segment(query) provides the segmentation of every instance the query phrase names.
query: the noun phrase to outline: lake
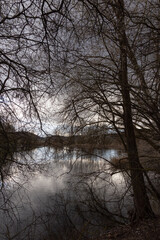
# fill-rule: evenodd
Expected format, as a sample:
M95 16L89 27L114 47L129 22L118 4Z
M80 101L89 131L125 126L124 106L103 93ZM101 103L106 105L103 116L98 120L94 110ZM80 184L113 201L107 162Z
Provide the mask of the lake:
M128 212L132 207L130 183L127 174L113 169L113 167L110 163L111 158L120 156L124 154L123 152L115 149L104 149L102 150L96 149L91 152L88 152L76 149L71 150L67 149L56 149L44 147L29 152L17 153L14 157L15 164L13 163L9 177L6 178L4 187L1 191L0 208L1 223L0 238L2 240L12 239L19 240L23 239L27 240L72 239L71 236L77 239L77 235L83 239L90 239L91 234L98 234L115 225L119 222L127 222Z

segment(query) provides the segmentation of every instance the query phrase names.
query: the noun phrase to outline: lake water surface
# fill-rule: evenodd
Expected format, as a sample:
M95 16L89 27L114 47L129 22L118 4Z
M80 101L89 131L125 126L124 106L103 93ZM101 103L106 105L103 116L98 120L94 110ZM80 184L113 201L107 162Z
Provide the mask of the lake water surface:
M4 188L1 195L1 219L2 225L0 233L0 239L31 240L40 240L47 236L47 239L71 239L71 235L79 233L85 239L90 239L90 234L94 232L97 234L101 231L105 231L106 227L112 226L118 222L124 222L128 211L132 204L131 197L130 184L126 173L115 171L110 163L111 158L125 154L120 151L115 149L101 150L94 150L91 152L81 151L77 149L73 150L66 149L60 150L44 147L32 151L15 154L15 158L16 164L12 166L12 171L9 178L6 179ZM17 168L17 160L19 163Z

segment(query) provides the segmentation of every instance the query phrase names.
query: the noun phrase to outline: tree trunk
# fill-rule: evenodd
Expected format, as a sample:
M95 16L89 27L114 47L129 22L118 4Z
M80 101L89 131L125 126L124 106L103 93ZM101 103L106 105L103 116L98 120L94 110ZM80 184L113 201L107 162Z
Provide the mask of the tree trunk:
M121 87L123 101L124 117L124 123L127 145L128 158L129 162L131 175L131 182L133 189L134 200L135 208L135 216L136 220L138 220L146 217L150 217L154 216L153 212L151 208L150 203L148 198L144 181L143 172L141 165L140 165L135 136L133 123L132 118L131 100L130 95L130 89L128 81L127 66L127 49L125 28L124 19L124 4L123 0L119 0L117 2L117 6L116 12L118 25L119 29L118 28L119 33L118 35L119 39L120 53L120 70L119 79Z

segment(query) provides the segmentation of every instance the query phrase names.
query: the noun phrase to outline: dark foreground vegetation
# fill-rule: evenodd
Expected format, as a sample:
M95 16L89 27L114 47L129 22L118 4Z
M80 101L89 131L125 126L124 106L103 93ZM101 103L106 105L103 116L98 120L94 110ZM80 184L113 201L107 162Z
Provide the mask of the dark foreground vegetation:
M96 237L93 236L89 239L92 240L147 240L159 240L160 232L160 218L156 218L152 220L144 220L139 223L140 224L132 225L133 224L120 225L116 227L106 230L106 233L100 234L100 236ZM73 234L71 238L69 239L73 240L80 239L78 240L85 239L86 238L81 238L80 235L76 234L75 235L73 231ZM48 237L50 238L46 238L43 240L54 240L54 237Z
M106 234L102 234L101 236L97 238L93 238L93 240L113 240L111 239L118 240L144 240L148 239L153 240L158 240L160 235L160 218L156 218L152 220L144 220L142 221L138 224L133 225L133 224L126 225L122 225L114 228L113 229L108 231Z

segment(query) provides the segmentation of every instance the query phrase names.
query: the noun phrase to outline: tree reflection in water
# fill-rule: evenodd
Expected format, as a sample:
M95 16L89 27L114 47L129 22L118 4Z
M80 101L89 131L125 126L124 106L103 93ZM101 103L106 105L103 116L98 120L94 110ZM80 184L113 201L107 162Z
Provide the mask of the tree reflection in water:
M61 150L45 148L40 148L30 152L15 154L16 160L24 164L19 168L12 167L12 175L8 178L7 187L3 189L3 194L1 198L1 220L2 224L1 233L1 239L25 239L27 240L32 239L37 240L44 239L44 235L49 235L54 236L54 239L70 239L69 235L78 233L88 238L93 231L97 234L108 227L115 225L118 222L124 222L127 215L127 210L131 205L131 201L129 197L131 191L126 191L129 185L126 174L113 172L108 160L122 153L116 150L95 150L91 153L84 152L76 150L71 151L67 149ZM32 167L28 167L28 161Z

